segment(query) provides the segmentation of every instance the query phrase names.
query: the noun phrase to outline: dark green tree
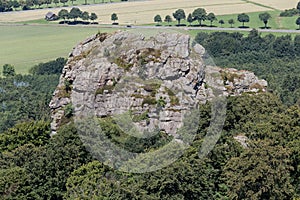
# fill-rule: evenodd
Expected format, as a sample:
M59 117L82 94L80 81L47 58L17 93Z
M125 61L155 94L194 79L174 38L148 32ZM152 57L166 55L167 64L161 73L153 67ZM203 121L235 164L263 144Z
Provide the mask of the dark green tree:
M171 21L172 23L172 19L170 15L166 15L164 21L168 23L168 25Z
M250 19L248 15L244 13L240 14L239 13L237 20L242 23L242 27L245 27L244 24L245 23L250 21Z
M229 19L228 22L231 26L232 29L234 22L235 24L234 20L235 19Z
M43 146L48 143L48 142L50 138L50 126L49 122L39 121L35 122L31 121L32 122L26 122L15 125L14 127L9 129L0 135L0 153L4 151L10 151L15 149L20 146L30 143L33 144L37 146Z
M294 45L295 51L299 56L300 54L300 35L296 35L294 39Z
M113 13L111 16L111 20L112 20L114 24L117 19L118 21L118 17L116 13Z
M291 165L289 150L281 146L276 146L265 141L260 141L255 143L240 156L232 159L227 163L224 170L225 172L225 177L228 188L228 194L230 199L292 199L293 193L293 187L291 184L291 178L289 174L293 169Z
M209 13L207 16L207 20L209 20L211 24L209 25L212 26L213 21L216 21L217 19L214 13Z
M63 9L59 11L58 16L65 21L64 22L65 24L67 17L68 19L69 13L66 9L65 9Z
M173 13L173 17L178 21L178 25L180 25L180 21L186 18L185 13L183 9L179 9L174 12L176 13Z
M20 198L26 199L26 198L25 194L19 196L15 194L17 193L21 193L23 189L24 190L26 183L26 179L30 178L28 177L25 169L20 167L14 166L11 167L6 169L0 169L0 178L1 176L0 183L0 193L1 199L5 200L8 199L22 199Z
M263 20L263 22L265 26L266 29L267 27L268 20L272 17L271 16L269 13L265 12L260 14L259 13L259 18L262 22Z
M157 23L158 26L160 22L161 24L162 20L160 15L156 15L154 18L154 22L158 22Z
M207 14L205 9L203 8L198 8L194 10L192 14L192 15L195 21L196 19L201 27L202 24L202 21L205 21L207 18Z
M194 21L191 13L190 12L187 18L187 21L190 25L190 27L193 21Z
M225 24L224 20L220 19L222 20L219 20L219 25L220 23L222 28L223 24Z
M94 24L94 21L98 18L96 14L95 13L91 13L90 17L90 21L91 19Z
M77 18L81 17L82 13L82 12L79 8L75 7L74 7L70 10L68 18L69 17L70 19L74 19L75 22L77 19Z
M2 70L3 76L7 77L14 76L16 75L14 66L13 66L9 64L5 64L4 66L3 64L3 72Z
M85 21L88 21L90 18L89 13L86 11L84 11L81 16L81 19Z
M299 11L300 13L300 0L297 4L297 7L296 7Z
M299 31L300 29L300 18L299 16L296 20L296 23L299 27Z

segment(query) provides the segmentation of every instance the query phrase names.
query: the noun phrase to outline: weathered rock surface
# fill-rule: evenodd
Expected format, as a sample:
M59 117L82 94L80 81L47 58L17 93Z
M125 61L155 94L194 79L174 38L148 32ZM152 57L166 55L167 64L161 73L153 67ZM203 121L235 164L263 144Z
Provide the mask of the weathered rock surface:
M74 48L62 73L59 84L50 103L53 121L51 128L54 132L64 122L66 106L72 103L75 115L90 114L99 117L109 117L119 115L128 115L139 130L159 128L169 134L176 135L176 130L181 126L186 111L219 95L238 95L244 92L264 92L267 86L267 82L259 79L251 72L232 69L225 69L205 65L202 57L205 53L205 49L198 44L192 47L189 35L162 33L148 39L141 35L125 32L117 32L113 34L98 34L91 37Z

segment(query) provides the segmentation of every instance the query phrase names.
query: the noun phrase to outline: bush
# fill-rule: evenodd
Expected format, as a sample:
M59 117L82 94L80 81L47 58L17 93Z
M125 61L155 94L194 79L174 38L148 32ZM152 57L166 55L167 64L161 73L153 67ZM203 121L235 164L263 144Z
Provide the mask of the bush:
M296 15L300 14L300 11L298 9L294 8L292 9L288 9L280 13L280 17L292 17Z

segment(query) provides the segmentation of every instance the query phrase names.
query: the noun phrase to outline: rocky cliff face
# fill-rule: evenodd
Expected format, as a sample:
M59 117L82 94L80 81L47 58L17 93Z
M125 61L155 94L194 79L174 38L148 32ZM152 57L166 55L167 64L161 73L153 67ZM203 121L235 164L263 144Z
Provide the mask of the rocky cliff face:
M205 50L200 44L192 46L189 35L161 33L151 38L146 38L142 35L125 32L117 32L113 34L98 34L91 37L76 46L70 55L67 63L63 70L58 87L54 93L53 98L50 104L53 120L51 127L54 132L65 122L73 107L75 115L79 116L85 112L102 118L123 115L129 116L138 129L142 130L158 128L172 135L176 135L176 129L181 126L185 111L209 100L218 95L238 95L244 92L264 92L267 86L266 81L258 79L251 71L238 71L234 69L223 69L211 66L206 66L203 57Z

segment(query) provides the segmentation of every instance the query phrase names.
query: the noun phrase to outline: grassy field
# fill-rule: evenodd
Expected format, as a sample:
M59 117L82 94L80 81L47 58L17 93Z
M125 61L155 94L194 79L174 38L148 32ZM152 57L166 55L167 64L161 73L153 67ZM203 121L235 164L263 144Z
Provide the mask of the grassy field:
M298 27L295 22L296 22L297 16L293 17L279 17L279 15L281 11L268 11L270 14L272 18L270 19L267 26L273 29L290 29L294 30L298 28ZM245 23L245 26L249 26L250 28L254 28L258 29L259 28L264 27L264 23L259 19L259 14L263 12L254 12L252 13L246 13L248 14L250 18L250 22L249 23ZM228 20L230 19L234 19L235 23L232 27L238 27L242 25L242 23L238 22L237 19L237 14L229 14L231 15L227 15L217 16L218 20L223 19L226 23L222 26L225 27L230 27L230 24L228 24ZM217 25L220 26L217 21L213 23Z
M281 11L265 11L261 12L257 12L247 13L249 15L250 21L249 23L245 23L245 26L247 26L251 28L259 29L260 28L264 28L264 24L259 18L259 14L264 12L268 12L271 16L271 18L268 22L268 27L274 29L289 29L294 30L299 28L299 26L295 24L296 20L299 16L289 17L280 17L279 15ZM224 20L225 24L222 25L223 28L230 28L231 26L228 22L229 19L233 19L235 22L232 26L233 28L237 28L243 25L241 24L243 23L238 22L237 18L238 14L231 14L227 15L220 15L216 16L217 20L213 22L213 26L220 27L222 26L218 23L220 19ZM166 26L171 25L173 26L177 24L177 21L173 21L170 23L163 22L159 25ZM210 26L210 21L205 20L207 21L201 23L205 26ZM189 24L186 20L182 20L180 24L184 24L189 25ZM198 21L194 21L191 25L198 25ZM153 22L153 23L146 25L153 25L158 24ZM164 16L163 19L164 21Z
M75 45L89 36L98 32L108 32L115 31L111 29L74 27L38 26L0 26L0 34L1 38L0 43L1 48L0 59L0 67L7 63L14 65L16 68L17 73L27 73L29 68L36 64L60 57L67 57Z

